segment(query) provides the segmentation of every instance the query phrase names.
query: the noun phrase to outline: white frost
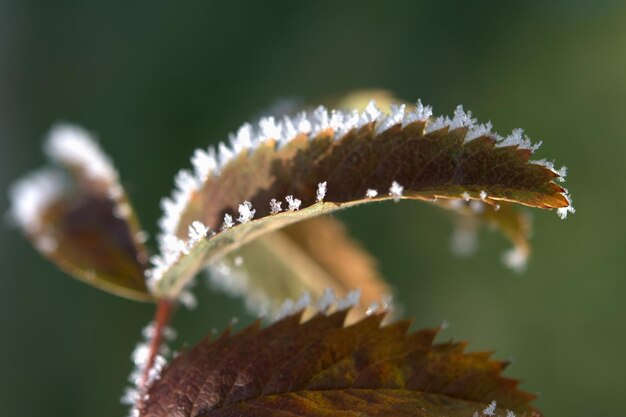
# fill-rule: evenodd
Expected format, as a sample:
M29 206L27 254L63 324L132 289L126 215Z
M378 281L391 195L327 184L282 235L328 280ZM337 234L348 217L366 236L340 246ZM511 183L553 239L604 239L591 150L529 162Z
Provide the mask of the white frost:
M495 416L496 404L497 406L496 401L492 401L483 411L483 414L489 416Z
M391 186L389 189L389 195L393 197L394 202L398 202L401 198L403 194L404 189L405 188L398 183L399 182L393 181Z
M225 214L224 217L222 228L222 230L226 230L232 228L234 225L233 219L231 215L229 214Z
M53 126L50 131L44 145L44 150L50 159L61 164L82 169L89 178L106 181L108 183L115 183L118 179L118 175L110 159L101 149L96 142L93 136L86 130L76 125L65 123L60 123Z
M288 204L288 210L291 211L296 211L300 209L301 204L301 200L298 199L293 197L292 195L288 195L285 199Z
M318 183L318 186L316 194L316 201L318 202L322 202L327 192L327 182L325 181L323 182Z
M282 202L278 201L274 198L272 198L270 202L270 213L272 214L276 214L282 211L281 204L282 206Z
M26 232L32 234L36 233L40 230L41 226L43 212L64 193L65 187L65 182L62 174L58 171L51 169L43 169L33 172L16 182L10 187L9 192L11 203L11 207L9 213L11 220Z
M377 196L378 195L378 191L375 189L367 189L365 194L367 198L373 198Z
M256 212L256 210L252 208L252 204L248 201L244 201L244 203L240 204L238 208L238 211L240 215L238 219L237 220L241 223L246 223L251 220L254 216Z

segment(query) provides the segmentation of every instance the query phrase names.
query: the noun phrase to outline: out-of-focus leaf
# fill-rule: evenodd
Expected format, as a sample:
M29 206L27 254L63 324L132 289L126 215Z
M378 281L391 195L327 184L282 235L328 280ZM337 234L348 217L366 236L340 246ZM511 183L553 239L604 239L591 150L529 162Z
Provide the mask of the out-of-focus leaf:
M454 201L442 200L435 203L439 206L451 210L457 214L456 225L452 240L452 248L457 254L464 255L474 252L478 230L481 224L500 231L506 237L510 240L514 247L503 255L503 259L507 266L519 270L523 269L530 254L531 248L529 242L531 231L530 215L518 206L507 202L502 202L495 206L483 203L476 200L467 202L460 200Z
M172 201L166 202L165 237L161 239L163 255L150 273L152 288L158 296L175 298L190 279L208 262L216 261L263 234L318 215L372 201L408 199L431 201L438 199L478 200L491 205L509 202L547 209L557 209L563 214L572 209L565 189L553 181L562 175L544 163L530 161L533 149L518 130L505 139L491 133L488 126L475 125L470 115L457 108L454 119L428 118L431 113L420 105L407 113L402 106L386 117L371 105L362 113L329 112L319 108L313 116L276 123L273 119L262 119L258 133L250 126L244 127L232 141L232 148L222 146L219 164L206 153L197 174L185 173L179 176L179 190ZM197 221L215 233L186 241L190 227ZM235 219L239 216L240 224L223 228L225 215ZM271 199L283 201L282 212L271 212ZM289 195L301 202L285 212ZM317 197L321 185L327 185L322 199Z
M500 376L507 363L489 359L490 353L465 353L466 342L432 343L439 329L430 329L408 334L410 322L404 321L381 327L382 315L372 315L349 327L342 327L347 311L341 311L328 316L318 315L303 323L299 314L288 317L262 330L258 322L233 336L228 330L214 341L208 337L191 349L175 358L149 388L146 399L139 406L139 416L150 417L305 416L309 417L358 416L393 416L470 417L475 413L504 416L507 409L521 416L541 416L530 404L534 396L518 389L518 381Z
M109 160L86 131L70 125L58 125L52 129L46 144L47 156L67 169L65 173L51 168L38 171L17 182L11 190L12 202L11 215L40 252L70 274L86 283L118 295L138 300L152 300L146 289L144 274L147 263L147 254L143 243L144 237L129 201L118 179L117 173Z
M255 312L268 312L275 315L286 299L296 300L306 292L314 299L320 298L327 289L331 289L338 297L343 298L351 291L359 288L361 302L364 307L352 309L353 316L363 316L368 306L379 303L390 297L390 289L378 272L375 260L359 244L347 235L345 227L339 220L326 216L320 216L301 222L295 223L280 230L266 234L248 243L218 264L211 267L212 281L235 295L244 296L248 307Z

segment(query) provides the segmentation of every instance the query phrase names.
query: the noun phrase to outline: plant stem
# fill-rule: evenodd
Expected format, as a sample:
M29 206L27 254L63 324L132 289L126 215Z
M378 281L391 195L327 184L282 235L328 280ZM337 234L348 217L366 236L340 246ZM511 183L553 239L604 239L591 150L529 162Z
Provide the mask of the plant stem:
M139 386L139 390L143 393L148 389L149 375L150 371L153 367L161 346L163 339L163 334L165 329L169 323L174 309L175 303L170 300L164 299L160 299L157 303L154 319L154 334L150 343L148 360L145 365Z

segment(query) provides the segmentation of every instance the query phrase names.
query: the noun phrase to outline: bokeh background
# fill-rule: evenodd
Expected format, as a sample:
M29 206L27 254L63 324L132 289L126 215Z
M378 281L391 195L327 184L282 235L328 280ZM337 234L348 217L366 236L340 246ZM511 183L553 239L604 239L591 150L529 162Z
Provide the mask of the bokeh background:
M8 208L6 189L12 180L43 163L40 142L53 121L74 121L97 133L121 172L145 227L154 233L160 198L170 192L174 172L188 165L193 148L219 141L280 97L312 98L363 87L386 87L407 100L421 98L439 113L449 113L461 102L483 121L491 119L501 134L521 125L533 139L545 141L537 156L553 158L571 168L566 185L572 193L577 213L563 222L554 213L534 211L534 254L526 273L519 275L507 270L498 259L508 245L500 236L485 231L477 254L467 259L453 257L448 248L452 225L444 212L421 203L383 204L355 209L339 215L380 261L381 269L398 290L398 299L419 327L451 322L444 336L470 340L472 349L494 349L498 358L516 358L506 375L522 378L524 389L542 393L536 404L549 416L621 416L626 408L626 269L625 265L626 153L626 7L618 1L434 2L355 1L333 2L124 2L0 0L0 210ZM16 231L4 226L0 234L0 414L7 416L123 416L127 410L118 403L131 367L129 356L151 314L151 306L120 299L72 280L42 259ZM174 322L180 334L177 344L196 341L207 329L223 327L233 316L245 324L252 320L239 301L211 292L202 284L196 291L201 303L194 312L180 311Z

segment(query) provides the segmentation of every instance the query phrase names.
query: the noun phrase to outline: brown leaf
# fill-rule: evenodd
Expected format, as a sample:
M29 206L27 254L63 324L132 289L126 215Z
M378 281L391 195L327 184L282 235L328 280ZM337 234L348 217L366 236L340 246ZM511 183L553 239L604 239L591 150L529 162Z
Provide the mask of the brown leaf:
M264 329L257 323L234 335L227 331L214 341L207 338L172 361L148 390L146 399L139 405L140 415L148 417L271 416L430 416L467 417L478 411L480 415L494 400L497 406L495 415L504 416L507 409L522 415L541 416L530 404L534 396L518 389L518 382L500 375L508 363L489 359L490 353L464 353L466 343L452 342L433 344L439 329L429 329L407 334L411 322L405 321L381 327L382 315L372 315L349 327L342 327L347 311L340 311L329 316L319 315L301 324L301 314L288 317Z
M296 300L306 292L314 299L320 298L326 289L331 289L338 297L343 298L352 290L359 289L361 293L361 302L364 307L356 308L351 312L353 317L362 317L372 303L380 304L390 297L391 291L377 270L376 261L355 241L348 236L345 226L339 220L326 216L320 216L296 223L277 231L266 234L248 243L228 257L210 268L213 282L234 295L245 297L247 306L254 312L277 313L286 299Z
M165 203L163 255L149 275L156 295L174 298L202 266L225 256L261 235L317 215L367 202L401 198L431 201L438 199L461 199L478 200L491 205L509 202L547 209L559 209L562 214L572 210L565 189L553 182L562 175L546 163L529 161L534 149L518 131L505 139L491 133L484 125L474 125L469 114L457 109L454 119L426 119L429 113L420 105L408 114L397 109L386 118L371 106L362 114L334 112L331 116L322 108L310 119L303 118L278 126L270 118L260 122L261 130L256 139L250 127L244 128L233 142L233 149L222 147L222 161L218 164L205 153L213 168L199 169L196 177L184 172L179 178L179 190L174 200ZM217 234L185 244L189 227L197 220ZM290 196L301 201L300 210L285 211L287 202L283 201L283 211L272 213L271 199L280 201ZM305 123L317 126L305 133L288 133ZM235 219L239 211L240 224L222 231L223 225L232 226L225 218ZM323 200L318 202L318 190L322 183L327 187ZM377 197L367 198L368 191L376 190ZM172 240L183 242L172 245ZM266 127L273 122L274 128Z
M66 176L57 170L47 169L36 172L18 182L12 189L12 216L41 253L71 275L89 284L118 295L138 300L151 300L145 284L144 272L147 262L147 255L143 242L141 229L126 195L110 162L86 131L70 125L58 125L53 128L47 141L46 148L49 157L67 169Z

